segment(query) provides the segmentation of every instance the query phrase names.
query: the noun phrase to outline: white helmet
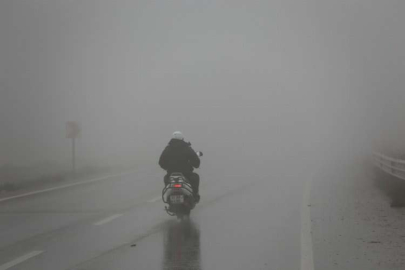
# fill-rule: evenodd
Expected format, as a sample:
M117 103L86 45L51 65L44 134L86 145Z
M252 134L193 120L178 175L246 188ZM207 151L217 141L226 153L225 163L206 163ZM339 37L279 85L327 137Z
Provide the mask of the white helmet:
M178 131L175 131L172 135L172 137L173 139L184 140L184 136L183 136L182 132Z

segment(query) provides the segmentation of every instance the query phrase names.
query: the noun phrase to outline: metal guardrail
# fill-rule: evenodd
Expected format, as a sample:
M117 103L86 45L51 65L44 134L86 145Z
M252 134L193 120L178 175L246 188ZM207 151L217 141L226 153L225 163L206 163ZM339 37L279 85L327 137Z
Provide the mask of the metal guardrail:
M374 151L373 156L374 165L378 167L385 172L403 180L405 180L405 160L401 160L389 157L380 153L375 152Z

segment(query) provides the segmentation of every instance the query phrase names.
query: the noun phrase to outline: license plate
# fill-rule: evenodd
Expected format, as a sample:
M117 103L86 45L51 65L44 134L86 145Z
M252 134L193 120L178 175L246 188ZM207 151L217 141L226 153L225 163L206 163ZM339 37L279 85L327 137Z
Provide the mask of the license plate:
M182 195L171 195L170 198L171 203L176 204L180 204L184 202L184 196Z

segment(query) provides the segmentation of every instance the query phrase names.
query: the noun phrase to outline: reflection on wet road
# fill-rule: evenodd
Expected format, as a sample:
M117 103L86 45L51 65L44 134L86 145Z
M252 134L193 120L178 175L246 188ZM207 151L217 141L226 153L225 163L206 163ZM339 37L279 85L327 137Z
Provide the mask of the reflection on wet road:
M187 219L180 222L173 221L168 222L168 226L164 230L164 255L162 265L162 269L167 270L184 270L188 269L197 270L201 270L200 249L200 231L196 224L191 219Z

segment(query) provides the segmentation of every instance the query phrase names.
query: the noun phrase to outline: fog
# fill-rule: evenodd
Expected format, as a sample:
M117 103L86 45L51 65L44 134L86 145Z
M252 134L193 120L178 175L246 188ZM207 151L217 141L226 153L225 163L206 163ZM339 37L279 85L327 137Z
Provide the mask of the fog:
M65 121L79 121L83 131L78 141L78 166L97 164L156 166L159 155L175 130L181 130L196 150L205 152L204 162L224 169L237 168L254 171L266 169L271 164L301 162L314 167L322 161L367 154L376 145L390 147L404 146L404 75L405 19L402 15L405 5L404 1L320 1L217 1L106 1L5 0L0 2L0 164L31 166L45 162L59 166L69 166L71 141L65 137Z

